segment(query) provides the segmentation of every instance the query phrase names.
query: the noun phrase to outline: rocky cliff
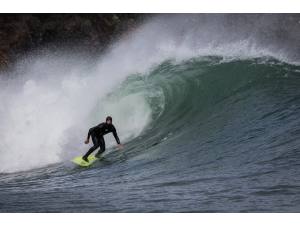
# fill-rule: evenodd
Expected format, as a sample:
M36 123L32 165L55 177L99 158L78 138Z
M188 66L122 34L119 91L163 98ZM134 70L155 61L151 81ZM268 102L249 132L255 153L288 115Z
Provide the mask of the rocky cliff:
M4 68L12 64L17 57L27 52L45 46L66 47L76 46L83 50L91 52L100 52L114 39L119 35L132 29L141 21L146 17L140 14L2 14L0 17L0 68Z

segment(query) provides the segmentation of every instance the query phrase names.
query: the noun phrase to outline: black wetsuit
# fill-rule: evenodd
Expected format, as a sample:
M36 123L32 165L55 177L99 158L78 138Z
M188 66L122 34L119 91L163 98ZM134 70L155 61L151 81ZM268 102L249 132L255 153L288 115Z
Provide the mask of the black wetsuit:
M100 147L100 149L96 155L97 156L98 156L105 151L105 142L103 136L108 133L112 132L114 136L117 143L120 144L120 141L115 128L114 125L103 122L96 126L89 129L88 135L87 139L89 140L90 136L91 136L93 144L94 144L83 157L83 159L87 159L89 155L99 147Z

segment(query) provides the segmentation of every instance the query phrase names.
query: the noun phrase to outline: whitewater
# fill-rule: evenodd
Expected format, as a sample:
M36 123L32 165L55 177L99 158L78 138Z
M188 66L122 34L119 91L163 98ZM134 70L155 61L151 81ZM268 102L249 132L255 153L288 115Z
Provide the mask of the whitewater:
M157 15L130 33L123 36L109 47L104 54L92 58L85 54L72 53L71 49L55 52L47 50L36 51L19 60L13 70L1 75L0 84L0 188L0 212L299 212L300 206L300 147L300 78L299 23L294 23L296 15L224 15L220 14L184 15ZM115 141L111 134L105 136L107 147L104 158L87 169L78 168L70 161L73 157L84 154L90 146L83 144L89 128L103 121L107 115L111 115L121 141L125 147L123 151L115 150Z

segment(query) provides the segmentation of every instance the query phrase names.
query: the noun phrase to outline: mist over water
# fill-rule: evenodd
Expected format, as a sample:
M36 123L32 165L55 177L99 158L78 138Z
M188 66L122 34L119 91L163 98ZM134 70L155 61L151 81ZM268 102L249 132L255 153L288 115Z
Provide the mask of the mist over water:
M115 211L121 212L186 211L299 211L299 205L290 198L299 198L299 177L296 172L299 167L299 117L299 58L299 29L299 15L234 14L228 15L219 14L181 15L157 15L109 47L105 53L94 59L86 55L72 54L72 50L57 52L45 51L35 52L21 60L13 71L0 78L0 169L3 193L19 195L18 188L25 184L31 186L34 191L26 191L26 197L9 197L1 211L83 211L92 212ZM124 152L114 152L115 141L111 135L105 136L107 147L104 161L85 171L79 171L69 162L73 157L84 154L90 146L83 144L89 128L103 121L107 115L111 115L121 141L125 144ZM39 194L50 193L46 204L39 209L33 206L40 202ZM84 209L71 203L83 196L89 206ZM89 187L79 186L79 180L88 183ZM119 189L118 196L106 188ZM264 207L257 209L257 201L263 202ZM85 194L91 190L96 191L95 195ZM58 196L66 191L68 197ZM14 208L16 201L21 207ZM42 183L46 178L48 187Z
M74 155L83 153L77 149L87 149L82 144L89 128L103 121L106 115L111 115L115 118L114 122L119 128L119 134L122 140L132 136L137 136L150 118L150 110L142 96L122 96L114 101L102 104L106 95L123 80L126 74L120 71L107 68L105 72L101 69L82 69L76 65L76 61L63 63L64 58L57 59L47 57L34 59L33 67L18 77L5 82L5 86L1 90L1 132L2 136L1 147L1 172L8 172L25 170L58 162L67 159L60 156L66 151L72 151ZM128 123L133 118L140 125ZM133 104L132 101L140 104ZM108 61L108 66L112 65ZM125 112L130 109L130 113Z

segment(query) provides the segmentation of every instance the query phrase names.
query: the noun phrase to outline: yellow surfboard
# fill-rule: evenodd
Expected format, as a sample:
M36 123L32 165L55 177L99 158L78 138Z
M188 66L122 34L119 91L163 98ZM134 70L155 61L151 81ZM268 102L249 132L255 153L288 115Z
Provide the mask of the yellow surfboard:
M96 161L100 159L98 158L93 155L89 155L88 158L88 162L87 162L81 158L83 157L81 156L79 156L72 159L72 162L78 165L83 167L87 167L91 165Z

